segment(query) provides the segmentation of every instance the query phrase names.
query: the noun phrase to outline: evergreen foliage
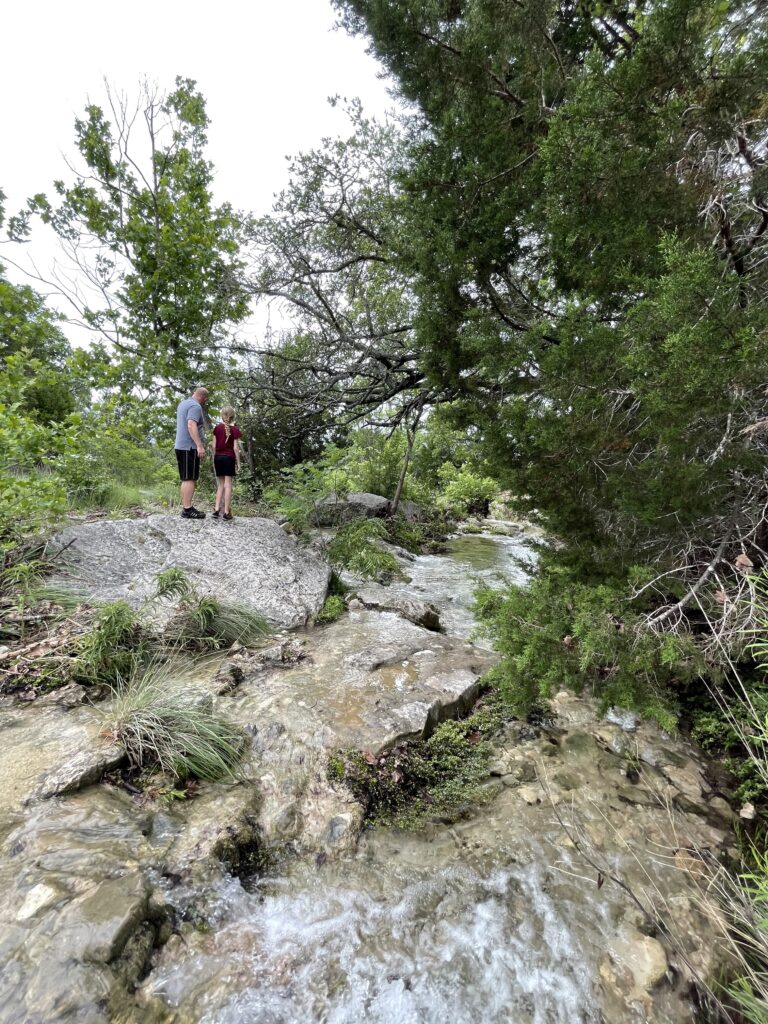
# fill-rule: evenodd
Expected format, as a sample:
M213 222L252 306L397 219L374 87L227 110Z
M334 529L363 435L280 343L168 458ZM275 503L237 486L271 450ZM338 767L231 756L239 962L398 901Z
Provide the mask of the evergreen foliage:
M768 18L751 0L626 0L611 4L462 2L337 0L343 25L365 35L413 108L398 159L399 261L409 269L420 363L432 384L453 395L453 422L477 430L494 476L512 492L517 511L541 520L559 541L540 565L540 581L526 593L515 591L491 620L505 657L501 670L520 700L534 701L560 677L668 716L678 687L701 667L717 678L717 649L744 649L745 566L762 566L767 556L764 393L767 328L768 156L765 149L768 69Z

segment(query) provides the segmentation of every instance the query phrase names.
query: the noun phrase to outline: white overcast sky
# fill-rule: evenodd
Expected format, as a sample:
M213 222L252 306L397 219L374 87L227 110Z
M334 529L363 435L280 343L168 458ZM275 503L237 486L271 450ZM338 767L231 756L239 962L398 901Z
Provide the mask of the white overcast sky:
M288 177L285 157L319 144L322 137L346 133L347 123L341 109L328 106L328 96L359 97L367 113L377 115L394 106L375 60L365 53L364 42L334 28L335 15L329 0L266 0L202 2L198 0L137 0L125 5L93 0L14 0L3 7L4 46L0 66L0 187L7 194L6 213L16 213L28 195L50 190L54 178L71 179L63 155L74 155L74 120L88 101L103 102L103 79L134 96L144 75L170 89L177 74L197 80L211 119L208 155L216 167L215 190L218 200L230 200L235 207L264 213ZM24 251L4 244L0 249L0 260L34 258L41 271L47 271L58 250L41 225ZM10 266L7 273L17 282L25 279Z

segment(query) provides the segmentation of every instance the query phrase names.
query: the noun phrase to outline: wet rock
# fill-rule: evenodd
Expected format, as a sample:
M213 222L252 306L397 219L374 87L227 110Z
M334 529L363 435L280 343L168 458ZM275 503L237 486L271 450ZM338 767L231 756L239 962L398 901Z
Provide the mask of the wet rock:
M38 698L37 703L38 706L58 705L64 707L75 707L85 702L89 696L88 691L84 686L75 683L71 683L67 685L54 690Z
M626 968L631 972L636 988L648 992L661 982L668 970L668 962L665 949L657 939L628 928L618 936L611 952L614 962Z
M648 790L641 786L624 786L619 789L617 793L618 799L625 803L633 806L650 807L660 806L661 801L657 794Z
M227 544L222 544L221 524L211 521L183 521L179 516L153 515L143 519L92 522L69 527L53 540L54 551L66 549L62 556L67 574L59 582L72 584L72 580L93 599L103 601L125 600L135 609L142 609L154 593L157 573L172 566L184 569L197 591L251 609L277 625L291 627L302 625L323 606L331 570L326 562L303 547L271 520L240 517L227 526ZM161 625L172 616L175 606L171 601L153 601L150 622Z
M640 722L640 716L634 712L615 707L610 707L605 716L605 720L620 727L624 732L632 732L636 731Z
M728 822L734 821L736 815L728 801L721 797L715 796L708 801L708 807L719 817Z
M307 658L304 642L295 638L290 638L257 651L253 651L242 648L236 649L222 665L213 680L212 687L215 694L222 695L229 693L243 682L252 679L261 673L277 668L286 668L297 664Z
M580 776L573 772L566 770L562 770L555 773L553 779L559 787L567 791L577 790L584 784L583 776Z
M429 602L416 600L401 593L389 591L385 586L369 586L357 590L356 595L357 600L364 608L381 611L392 611L409 621L430 631L440 631L440 614L438 608Z
M260 843L259 810L262 800L259 790L252 784L229 785L207 784L193 801L184 809L184 829L165 856L164 871L183 876L197 871L208 872L218 860L236 871Z
M16 914L16 921L25 921L37 915L42 909L46 909L62 898L61 892L57 889L43 883L38 883L28 892Z
M530 806L540 804L547 798L542 785L536 784L534 785L524 785L517 788L516 793L524 802Z
M590 733L584 732L573 732L565 735L562 739L561 743L564 754L582 754L592 752L595 748L595 739Z
M699 801L702 795L708 788L705 783L700 768L692 761L686 761L683 766L665 765L662 769L663 773L673 787L685 797L692 801Z
M87 962L107 964L121 954L129 938L148 915L149 887L142 876L136 873L103 881L85 895L72 901L58 918L55 931L57 947L67 956L82 963Z
M312 518L315 526L338 526L360 518L385 517L389 512L392 503L388 499L381 496L363 492L352 492L344 496L332 493L316 503Z
M73 756L63 764L49 771L33 795L41 800L70 793L99 781L105 773L118 767L128 760L125 751L120 745L112 743L97 743Z
M424 513L422 508L414 502L408 500L399 502L398 512L402 514L408 522L418 522L423 519Z

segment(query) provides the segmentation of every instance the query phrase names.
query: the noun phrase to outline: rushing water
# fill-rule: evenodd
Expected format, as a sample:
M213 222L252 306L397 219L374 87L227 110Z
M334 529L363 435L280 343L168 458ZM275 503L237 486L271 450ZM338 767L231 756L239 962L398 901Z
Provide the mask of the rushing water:
M601 894L563 838L562 826L548 807L527 805L514 788L501 788L491 803L454 825L433 824L419 834L382 829L364 834L355 853L341 860L293 860L279 872L246 885L227 875L202 898L192 890L174 897L192 902L208 927L169 944L139 995L147 1012L178 1024L436 1024L601 1024L641 1021L678 1022L689 1020L688 1008L671 994L656 1000L651 1017L647 994L633 1004L598 989L605 949L635 923L620 895ZM478 579L496 586L501 579L523 579L524 546L508 537L471 536L454 539L448 555L420 557L407 568L412 581L401 589L440 605L449 634L467 637L472 630L471 593ZM620 775L617 758L599 755L590 736L588 744L572 742L563 756L570 775L597 792L601 778L614 782ZM613 866L631 871L636 865L629 855L613 857ZM633 829L643 830L642 810L634 813ZM601 809L591 816L602 828Z
M422 556L405 566L405 571L410 579L408 583L393 583L390 588L434 603L440 608L443 627L448 635L465 638L469 637L476 625L471 609L474 591L479 584L498 588L505 581L516 583L525 582L526 568L532 564L534 556L524 540L508 536L462 535L449 540L445 554Z

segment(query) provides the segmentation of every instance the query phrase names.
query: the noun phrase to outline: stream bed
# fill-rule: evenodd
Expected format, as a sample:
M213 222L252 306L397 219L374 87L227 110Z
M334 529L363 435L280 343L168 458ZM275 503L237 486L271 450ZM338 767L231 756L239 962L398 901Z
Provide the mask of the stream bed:
M328 755L341 746L376 752L401 737L414 736L469 707L495 654L475 632L471 598L477 582L522 581L533 556L524 536L480 535L454 537L445 553L402 562L409 579L385 588L394 598L437 605L444 632L433 632L384 607L357 606L334 624L293 634L267 653L238 652L200 669L195 681L252 739L241 781L233 784L206 784L192 801L146 802L88 776L79 790L59 789L54 799L41 799L40 779L70 779L72 758L90 760L102 740L103 712L87 705L16 708L5 719L7 789L0 797L0 882L7 897L0 909L0 1024L401 1024L641 1024L686 1024L696 1019L690 981L717 968L717 930L698 908L698 857L728 853L732 810L711 786L696 751L630 715L599 716L592 701L562 691L553 701L551 722L538 726L511 720L495 742L484 797L453 822L436 818L420 831L363 828L363 810L346 788L327 777ZM613 879L629 887L643 907L665 905L674 941L661 942L651 920Z
M419 833L380 828L363 833L355 850L335 859L299 857L245 883L226 875L210 887L201 903L199 893L185 893L205 922L203 928L170 940L138 995L146 1011L174 1024L354 1024L362 1020L378 1024L502 1024L616 1024L651 1020L671 1024L693 1019L693 1006L685 986L669 984L675 973L658 941L644 933L642 916L618 890L598 886L595 871L583 862L563 826L562 815L598 847L612 868L644 889L649 870L663 893L686 889L671 850L661 849L657 838L669 827L666 808L639 792L623 802L617 793L630 787L620 758L604 749L606 739L619 751L626 735L618 725L600 724L591 705L574 699L563 711L576 727L565 745L513 723L496 753L507 760L489 782L492 799L455 824L433 823ZM466 640L475 626L470 607L475 584L524 579L519 559L528 557L524 544L511 537L467 536L453 539L446 555L420 557L405 567L411 580L395 589L438 604L446 632ZM689 901L681 899L680 925L693 931L703 927ZM700 843L721 842L726 834L701 823ZM355 615L337 627L346 637L355 631ZM548 794L530 785L537 777L550 779ZM663 749L661 736L648 734L642 741ZM603 747L590 730L603 728ZM650 784L667 784L661 772ZM602 840L602 829L618 838Z

